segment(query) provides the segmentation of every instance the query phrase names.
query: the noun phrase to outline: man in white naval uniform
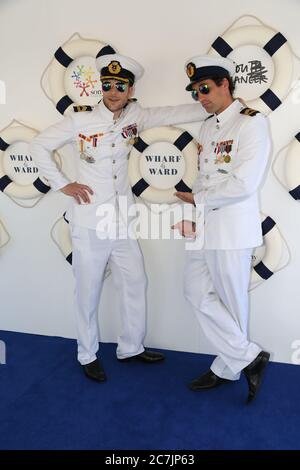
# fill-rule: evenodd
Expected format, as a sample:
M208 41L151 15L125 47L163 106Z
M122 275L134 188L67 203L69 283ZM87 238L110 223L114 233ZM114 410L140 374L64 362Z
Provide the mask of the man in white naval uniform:
M71 206L67 213L71 228L73 252L72 262L75 279L75 298L78 339L78 359L88 377L101 382L107 379L101 364L96 355L99 346L97 316L98 307L106 265L109 260L116 287L122 298L122 330L118 339L117 358L123 362L131 360L153 363L165 359L161 353L144 350L143 342L145 334L146 312L145 298L146 280L142 256L137 240L126 238L126 224L121 220L114 220L107 229L97 227L99 219L95 213L101 205L109 203L118 208L119 196L127 197L128 206L132 205L134 201L128 178L128 156L138 132L146 128L203 120L208 114L196 104L170 107L144 109L132 98L134 82L143 75L143 67L132 59L118 54L109 46L105 46L100 52L96 60L102 83L103 99L94 109L86 107L90 112L78 112L68 116L61 122L45 130L32 141L30 153L54 191L60 190L65 194L73 198ZM76 182L70 182L59 170L51 157L51 152L68 143L72 143L74 148L74 161L77 171ZM116 229L121 233L119 239L113 236Z
M248 403L254 399L261 384L263 374L270 355L248 339L248 292L251 269L251 257L253 248L262 244L261 224L257 192L266 168L270 147L270 136L266 119L263 115L244 106L232 97L233 85L232 76L235 70L234 63L229 59L206 56L197 56L187 62L186 69L190 82L186 88L211 115L201 127L199 140L202 150L199 156L200 170L191 193L176 193L181 200L195 204L197 209L205 211L201 226L195 228L196 240L204 230L203 245L201 249L187 251L184 281L185 295L198 319L205 334L214 346L218 354L209 371L192 382L189 387L195 391L211 389L225 382L238 380L243 369L247 379L249 388ZM189 226L187 222L181 232L188 235Z

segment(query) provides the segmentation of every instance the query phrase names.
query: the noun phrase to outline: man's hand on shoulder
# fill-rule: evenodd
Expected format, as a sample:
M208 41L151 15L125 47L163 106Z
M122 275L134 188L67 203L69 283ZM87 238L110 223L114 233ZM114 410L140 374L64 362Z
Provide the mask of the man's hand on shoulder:
M194 194L189 192L175 192L174 195L183 201L187 203L195 204L194 198Z

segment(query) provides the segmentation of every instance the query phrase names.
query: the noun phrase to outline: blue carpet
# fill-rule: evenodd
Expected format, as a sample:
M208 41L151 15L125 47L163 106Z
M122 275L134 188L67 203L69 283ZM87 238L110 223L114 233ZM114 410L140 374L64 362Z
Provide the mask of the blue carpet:
M206 392L195 393L188 390L186 384L208 368L212 360L212 356L178 352L166 351L166 361L160 364L120 363L115 359L115 344L102 344L101 355L109 380L103 384L94 383L85 377L76 360L76 341L67 339L2 331L0 339L6 342L7 352L7 365L0 365L0 449L95 449L116 450L143 449L147 450L176 449L192 450L197 449L299 449L300 409L300 367L275 363L269 365L257 402L246 406L247 386L244 376L240 381Z

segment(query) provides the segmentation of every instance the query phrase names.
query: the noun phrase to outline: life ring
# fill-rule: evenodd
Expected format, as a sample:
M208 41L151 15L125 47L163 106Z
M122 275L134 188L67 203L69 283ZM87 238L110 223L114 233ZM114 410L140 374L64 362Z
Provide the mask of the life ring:
M290 195L296 200L300 200L300 132L295 135L295 137L292 142L289 146L286 156L285 165L285 176L286 182Z
M54 242L57 246L67 262L72 266L72 242L69 225L69 222L66 217L66 213L64 213L62 217L57 220L53 227L51 231L51 236ZM109 266L107 265L104 275L105 280L111 273Z
M72 244L68 220L66 218L64 213L62 217L58 219L54 226L52 230L52 237L54 241L58 247L64 257L69 264L72 265Z
M193 183L197 177L198 169L198 150L197 145L193 138L188 132L178 128L172 127L160 127L150 129L143 131L137 139L130 154L128 171L130 183L135 196L139 196L146 201L152 203L173 203L178 202L178 198L173 195L175 191L191 192Z
M277 226L275 221L269 216L262 215L262 225L263 243L265 250L262 259L255 263L257 249L254 253L253 257L254 263L251 274L250 289L256 287L264 281L270 278L278 269L281 260L283 249L283 239Z
M4 226L2 222L0 220L0 248L7 244L10 239L10 237Z
M264 25L248 25L227 30L222 36L220 36L214 41L208 54L213 55L219 55L229 58L236 49L243 46L256 46L260 48L269 55L273 63L274 69L274 76L270 87L257 98L247 101L247 104L250 108L257 109L266 114L274 110L280 105L287 95L293 79L293 55L285 37L280 33L271 28Z
M77 34L81 39L67 41L64 45L58 48L55 53L49 69L49 81L51 97L57 109L62 115L67 111L71 111L74 104L81 105L93 105L98 103L102 96L99 78L94 81L94 74L100 75L96 69L96 58L99 51L106 45L97 40L89 40L82 38ZM70 70L73 63L74 69L72 73L71 78L73 77L74 93L76 88L79 90L76 98L69 96L71 93L66 91L66 80L71 77L66 77L67 70ZM84 73L82 70L83 65L79 65L75 66L74 61L82 58L84 62L89 61L88 67L90 71L90 76L87 69ZM95 91L95 82L97 82L99 88L96 95L91 96L88 87Z
M0 80L0 104L6 104L6 85L4 81Z
M36 131L23 125L17 126L10 126L0 132L0 190L12 198L24 199L33 199L45 194L51 189L44 178L38 176L32 183L28 184L24 183L25 184L15 182L12 178L5 173L4 162L5 155L11 145L17 143L28 143L39 133ZM21 165L24 170L34 169L34 173L38 174L38 168L33 166L31 156L27 155L26 154L27 160L23 160L23 154L22 156Z

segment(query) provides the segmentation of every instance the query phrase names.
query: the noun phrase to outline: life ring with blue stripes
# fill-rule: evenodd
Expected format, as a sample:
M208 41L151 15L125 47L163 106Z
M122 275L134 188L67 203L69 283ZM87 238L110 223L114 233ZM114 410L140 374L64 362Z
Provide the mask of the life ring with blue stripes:
M51 231L51 236L54 242L57 246L65 259L72 266L72 241L70 227L68 219L66 217L66 213L64 213L62 217L57 220L53 227ZM107 264L104 276L105 280L112 272Z
M250 284L251 288L256 287L264 281L270 278L275 273L279 266L281 260L283 249L283 240L275 221L269 216L262 215L262 225L263 243L265 250L262 259L256 262L256 253L253 254L253 265Z
M0 248L7 244L10 239L10 237L2 222L0 220Z
M285 165L285 177L289 192L290 195L296 200L300 200L300 132L295 135L293 140L289 146L286 156Z
M134 144L130 154L128 170L131 187L134 195L141 198L150 203L167 204L178 202L178 198L173 195L176 191L188 192L192 192L192 186L197 176L198 170L198 148L196 143L192 136L188 132L178 128L172 127L160 127L146 130L141 133ZM154 168L148 168L143 172L140 168L145 168L145 161L149 162L150 157L152 159ZM164 144L168 144L169 154L164 155L163 148ZM151 145L155 145L155 155L150 155L151 151ZM176 168L176 164L180 165L180 171ZM159 186L163 180L163 187Z
M260 96L253 100L247 101L247 105L253 109L257 109L266 114L278 108L287 95L293 78L293 55L285 37L280 33L271 28L264 25L248 25L227 30L222 36L220 36L214 41L208 54L213 55L219 55L230 58L231 53L238 47L251 45L260 47L270 56L274 66L274 76L270 87Z
M96 59L100 51L105 46L99 40L91 40L80 38L82 39L73 40L69 41L57 49L52 60L49 71L49 81L51 96L56 108L62 115L66 112L73 110L73 105L90 105L97 104L101 98L101 96L96 97L91 101L87 99L87 93L80 99L75 102L68 94L66 91L65 81L66 72L70 65L77 59L91 57L95 59L95 69L97 76L99 75L96 69ZM83 78L78 76L77 80L82 84L77 86L82 86L87 82L79 79ZM74 81L76 78L74 74ZM76 75L76 70L74 72Z
M0 190L12 198L24 199L33 199L41 196L47 193L50 189L50 187L45 179L39 176L30 184L23 184L17 183L9 176L5 174L4 163L6 152L8 152L11 145L18 142L23 142L28 143L39 133L36 131L26 126L20 125L21 126L8 127L0 132Z
M69 222L66 218L66 213L64 213L62 217L56 223L57 228L56 233L54 240L67 262L72 266L72 244L69 226Z

